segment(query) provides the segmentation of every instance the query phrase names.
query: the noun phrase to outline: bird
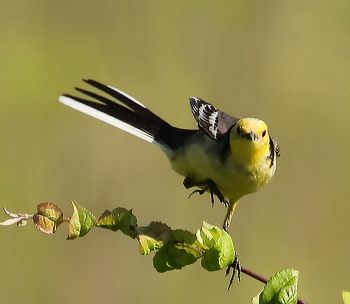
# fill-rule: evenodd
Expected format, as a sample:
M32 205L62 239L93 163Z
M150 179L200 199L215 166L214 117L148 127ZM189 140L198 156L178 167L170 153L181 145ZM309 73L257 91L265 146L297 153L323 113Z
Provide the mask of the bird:
M257 191L272 179L276 171L277 159L280 155L279 144L269 135L267 123L257 118L237 118L220 111L212 105L197 97L189 97L191 111L198 125L198 129L185 129L174 127L151 111L139 101L122 91L114 87L106 85L91 79L82 80L99 91L106 93L108 98L85 89L75 88L78 92L84 94L84 98L65 93L58 98L61 103L125 131L159 147L164 151L171 164L173 170L184 177L183 185L188 189L196 187L192 194L209 192L212 205L216 196L228 209L222 227L227 231L230 225L235 208L242 197Z

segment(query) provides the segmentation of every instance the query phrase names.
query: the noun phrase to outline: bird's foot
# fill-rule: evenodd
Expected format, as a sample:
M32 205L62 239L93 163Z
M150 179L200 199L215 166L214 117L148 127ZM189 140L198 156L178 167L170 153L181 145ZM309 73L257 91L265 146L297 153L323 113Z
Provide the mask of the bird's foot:
M220 201L220 202L225 204L225 206L228 206L228 202L223 195L219 190L216 185L211 179L207 179L202 181L195 181L189 176L188 176L184 179L183 184L187 190L188 189L194 187L201 187L201 189L198 189L192 192L189 197L191 197L194 193L198 193L201 195L207 191L209 190L211 197L211 202L213 206L214 204L214 196L216 196Z
M239 282L241 279L241 266L239 261L238 258L237 252L235 252L235 259L233 263L227 267L225 276L228 276L230 272L230 271L232 267L232 275L229 282L228 291L231 287L236 273L237 273L237 277Z

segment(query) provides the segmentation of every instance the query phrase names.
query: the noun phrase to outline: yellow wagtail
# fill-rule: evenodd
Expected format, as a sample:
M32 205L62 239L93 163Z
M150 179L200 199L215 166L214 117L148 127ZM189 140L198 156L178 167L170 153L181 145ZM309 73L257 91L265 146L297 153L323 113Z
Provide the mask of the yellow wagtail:
M78 88L76 90L90 97L93 101L66 94L59 97L60 102L84 113L110 124L153 144L160 146L167 156L174 171L185 177L184 184L185 188L197 187L201 190L193 191L201 194L207 191L211 193L211 201L214 202L214 195L228 207L223 226L225 230L229 227L235 207L240 199L245 195L256 192L265 184L270 181L276 170L276 159L280 154L279 148L276 141L269 135L266 123L256 118L246 118L240 119L228 115L206 102L196 97L189 97L192 112L198 124L198 129L194 130L181 129L172 126L152 112L137 100L120 90L100 83L93 80L84 80L85 82L102 91L121 102L120 104L98 94Z

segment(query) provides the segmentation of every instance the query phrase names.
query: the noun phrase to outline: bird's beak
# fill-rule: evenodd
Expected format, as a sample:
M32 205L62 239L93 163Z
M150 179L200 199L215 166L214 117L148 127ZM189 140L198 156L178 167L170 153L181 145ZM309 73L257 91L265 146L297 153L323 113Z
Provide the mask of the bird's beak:
M258 137L254 132L250 132L248 133L242 134L242 137L248 140L253 141L257 140L258 138Z

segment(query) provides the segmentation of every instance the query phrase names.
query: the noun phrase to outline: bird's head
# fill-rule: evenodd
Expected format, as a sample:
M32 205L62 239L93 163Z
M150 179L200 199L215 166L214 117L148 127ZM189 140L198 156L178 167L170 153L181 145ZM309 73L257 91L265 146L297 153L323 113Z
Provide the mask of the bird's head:
M235 158L243 162L253 164L260 161L264 158L266 158L269 152L269 143L270 141L268 132L268 128L265 122L261 120L254 118L243 118L238 121L234 127L232 127L230 134L230 143L231 151L234 157Z

